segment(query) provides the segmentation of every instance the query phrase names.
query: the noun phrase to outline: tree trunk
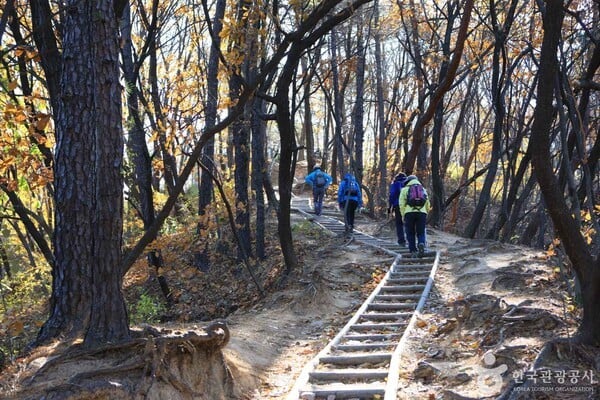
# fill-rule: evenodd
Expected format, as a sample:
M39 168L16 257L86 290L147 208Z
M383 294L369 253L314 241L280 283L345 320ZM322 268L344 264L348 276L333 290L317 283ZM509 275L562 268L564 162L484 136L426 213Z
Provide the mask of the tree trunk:
M342 176L345 170L344 161L344 156L342 132L343 101L340 86L340 79L338 67L337 33L335 29L331 31L330 38L330 44L331 56L333 61L331 67L332 71L333 91L332 95L333 99L334 138L334 150L336 171Z
M38 340L46 340L64 334L71 337L86 332L84 345L91 346L101 343L120 341L129 337L127 313L121 290L122 274L119 268L121 264L123 193L121 171L123 152L121 120L121 87L119 81L119 55L117 22L111 0L70 0L66 5L69 12L64 15L63 68L61 78L61 100L56 127L57 135L55 184L56 222L54 241L55 265L53 269L53 280L50 315L40 332Z
M467 37L469 24L474 3L474 0L466 0L464 6L464 10L456 40L452 59L448 67L448 72L441 83L432 95L428 106L419 117L415 125L412 144L404 161L404 167L405 171L412 173L425 136L425 128L434 116L435 109L445 93L449 90L458 69Z
M432 195L430 200L432 208L429 217L429 223L435 227L441 228L443 224L445 190L443 181L441 160L442 146L442 131L444 120L444 96L443 94L436 108L433 119L434 123L431 134L432 135L431 156L431 175ZM440 67L439 84L442 84L448 72L450 55L451 55L450 48L454 22L458 16L458 3L447 2L447 25L442 48L444 59Z
M265 153L266 135L266 123L259 116L265 114L265 104L264 100L258 98L254 100L254 108L252 116L252 188L255 195L256 211L256 222L255 237L256 254L257 258L262 259L266 258L265 239L265 226L266 210L264 186L264 181L267 177Z
M312 115L312 110L310 101L311 95L311 83L314 70L308 68L306 57L303 57L301 61L302 68L305 75L304 84L304 97L303 101L304 107L303 130L304 142L306 149L307 170L311 172L313 168L317 163L315 159L315 145Z
M556 190L556 179L550 160L550 132L552 128L554 112L553 107L553 101L558 63L556 57L557 50L560 40L563 16L563 4L561 0L549 0L544 3L547 7L543 13L544 33L540 57L538 91L531 136L532 162L549 213L558 234L571 261L581 288L583 300L583 318L579 327L578 338L582 342L598 345L600 341L600 319L596 309L600 301L600 262L597 254L592 255L568 208L562 193Z
M488 173L485 178L484 182L477 205L470 221L465 230L464 235L467 237L474 238L482 221L484 213L491 200L491 192L492 186L495 180L501 155L502 140L502 136L504 129L506 110L504 99L504 82L507 81L505 64L506 62L504 48L507 36L513 22L515 9L517 1L512 0L511 5L502 24L498 23L496 4L492 2L490 14L492 19L493 31L495 39L492 66L492 104L495 115L493 133L491 155Z
M374 19L375 33L374 37L375 47L375 55L376 94L377 100L376 106L377 122L377 149L379 156L379 163L378 168L380 179L378 193L379 204L377 204L383 211L387 206L388 177L387 174L387 154L386 131L386 123L383 82L382 42L382 36L379 24L379 1L375 0L374 5Z
M363 154L364 132L364 111L365 73L366 55L364 43L364 35L362 31L362 23L359 23L357 29L357 66L355 78L356 78L356 99L352 114L354 146L354 164L352 169L355 173L358 183L363 183Z

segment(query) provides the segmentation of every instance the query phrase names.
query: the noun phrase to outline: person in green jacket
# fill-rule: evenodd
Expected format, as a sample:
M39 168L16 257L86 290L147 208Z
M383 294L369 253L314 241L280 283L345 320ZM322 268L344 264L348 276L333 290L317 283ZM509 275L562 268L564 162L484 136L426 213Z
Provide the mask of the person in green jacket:
M424 187L414 175L411 175L406 178L406 182L400 193L399 200L400 209L404 223L404 226L409 249L413 257L423 257L425 251L426 235L425 229L427 216L430 209L430 204L427 193Z

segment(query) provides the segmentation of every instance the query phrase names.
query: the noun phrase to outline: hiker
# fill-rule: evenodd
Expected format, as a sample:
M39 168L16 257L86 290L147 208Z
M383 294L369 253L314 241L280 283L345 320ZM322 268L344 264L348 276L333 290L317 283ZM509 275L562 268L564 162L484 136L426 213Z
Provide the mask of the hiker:
M342 181L339 186L337 198L340 210L344 211L345 218L346 233L351 233L353 230L355 212L357 208L361 208L363 204L362 201L362 195L360 187L354 176L350 173L346 173Z
M399 198L401 190L404 186L406 181L406 174L400 172L394 179L390 186L389 190L388 209L387 208L388 215L393 211L395 218L395 223L397 238L397 242L401 247L405 247L406 243L403 223L402 214L400 210L399 203Z
M405 185L400 192L399 205L403 219L406 236L410 252L413 257L423 257L425 252L426 234L425 230L427 214L430 208L430 203L425 189L416 176L411 175L406 178Z
M326 173L321 169L319 165L315 165L312 172L305 177L305 182L311 185L313 193L313 197L314 209L316 215L321 216L323 200L327 189L332 182L332 177Z

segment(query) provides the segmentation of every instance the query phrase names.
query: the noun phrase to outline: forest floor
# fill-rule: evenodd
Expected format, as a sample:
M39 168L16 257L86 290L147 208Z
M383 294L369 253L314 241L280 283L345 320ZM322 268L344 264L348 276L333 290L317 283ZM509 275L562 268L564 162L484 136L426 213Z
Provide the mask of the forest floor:
M398 399L494 399L514 385L525 398L548 399L599 399L600 349L560 342L552 346L544 346L549 342L574 336L579 313L572 300L566 297L568 281L561 275L556 259L533 249L484 240L470 240L428 228L428 246L442 254L432 291L410 336L402 359ZM223 350L235 387L234 391L223 389L217 398L232 400L284 399L307 362L313 358L344 325L375 287L393 262L390 255L356 242L347 245L343 239L325 232L295 213L292 221L300 267L284 283L276 281L284 264L268 265L260 277L266 294L261 298L243 266L228 268L215 266L200 276L193 264L188 235L181 233L164 252L165 266L160 272L170 285L174 303L166 315L168 322L152 325L172 332L197 328L222 315L229 328L231 338ZM47 358L34 353L5 370L0 385L17 394L23 384ZM141 259L126 278L126 294L131 295L142 286L146 292L159 292L151 271ZM356 229L375 236L393 238L393 221L373 221L362 215L357 218ZM77 372L81 367L76 361L70 369ZM208 382L211 366L204 366ZM131 357L140 357L141 351L135 350ZM548 378L550 383L540 387Z

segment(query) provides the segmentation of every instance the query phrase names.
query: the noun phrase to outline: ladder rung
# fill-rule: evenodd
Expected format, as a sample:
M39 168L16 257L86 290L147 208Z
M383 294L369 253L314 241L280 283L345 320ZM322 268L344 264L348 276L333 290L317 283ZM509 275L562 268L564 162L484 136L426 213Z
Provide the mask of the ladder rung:
M399 339L401 334L394 333L389 334L355 334L342 336L344 341L381 341Z
M380 291L383 292L400 292L407 291L405 292L423 290L425 287L425 285L385 285L387 286L382 286Z
M388 371L379 369L340 369L325 371L314 371L309 373L310 378L318 380L331 380L354 379L385 379L388 375Z
M409 300L413 300L420 299L421 295L422 294L387 294L383 295L376 295L373 300L384 301L388 301Z
M373 321L392 320L404 320L411 317L413 313L407 312L402 312L398 313L365 313L360 315L360 319Z
M377 331L381 332L392 331L396 331L407 326L407 322L400 322L396 323L364 323L354 324L351 326L351 330L358 331Z
M369 304L367 309L370 310L398 310L415 309L417 304L417 303L412 302L410 303L373 303Z
M348 384L314 385L308 386L300 392L301 398L306 394L313 394L317 397L325 397L330 395L334 395L336 400L343 399L360 398L378 395L385 395L385 384L381 383L376 384Z
M362 351L383 350L388 349L392 347L395 347L397 343L370 343L366 344L342 344L335 346L336 351L337 350L349 352L354 351Z
M391 353L370 353L366 354L337 355L327 356L319 358L319 362L325 364L348 365L356 365L366 363L380 363L389 361L391 358Z

